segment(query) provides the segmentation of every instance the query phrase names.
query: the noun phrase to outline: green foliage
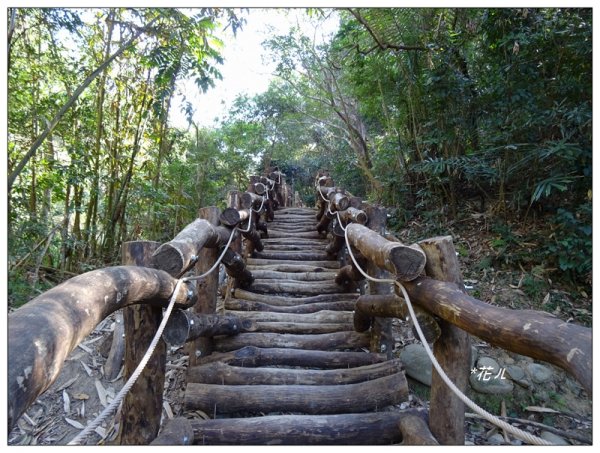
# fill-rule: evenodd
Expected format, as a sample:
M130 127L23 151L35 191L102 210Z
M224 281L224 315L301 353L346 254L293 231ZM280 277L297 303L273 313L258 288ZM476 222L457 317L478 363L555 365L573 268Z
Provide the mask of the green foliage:
M555 224L555 230L550 236L551 241L546 244L544 252L549 262L557 265L560 270L567 273L571 278L582 277L588 277L592 269L592 210L591 203L584 203L573 212L566 209L559 208L554 218Z

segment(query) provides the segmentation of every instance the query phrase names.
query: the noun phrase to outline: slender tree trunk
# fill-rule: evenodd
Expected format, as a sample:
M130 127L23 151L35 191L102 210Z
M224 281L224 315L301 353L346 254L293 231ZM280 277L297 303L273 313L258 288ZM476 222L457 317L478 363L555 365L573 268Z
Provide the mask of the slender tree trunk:
M11 173L8 178L8 190L10 191L15 181L25 166L34 155L38 149L65 114L77 100L83 91L117 58L136 41L139 36L159 18L157 17L148 23L146 27L140 29L113 54L107 59L87 77L77 88L73 94L53 118L49 126L41 133L25 155L19 162Z
M69 209L70 201L71 185L67 183L66 186L65 198L64 211L63 223L61 233L61 238L62 242L61 253L60 270L67 270L67 260L70 253L70 248L68 242L68 231L70 215Z

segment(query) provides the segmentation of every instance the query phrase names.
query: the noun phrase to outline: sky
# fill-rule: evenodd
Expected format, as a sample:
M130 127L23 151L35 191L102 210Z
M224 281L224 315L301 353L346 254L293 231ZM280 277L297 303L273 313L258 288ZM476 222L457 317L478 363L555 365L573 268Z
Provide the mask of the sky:
M245 93L250 96L266 91L276 65L266 59L266 52L260 44L274 34L285 34L291 27L300 24L308 35L313 36L314 27L308 19L304 9L263 9L255 8L246 13L246 25L234 36L230 29L217 33L224 43L222 54L225 60L224 64L218 67L224 79L215 81L215 87L202 94L191 79L179 83L178 87L185 92L186 98L192 102L195 109L194 122L199 126L210 127L215 125L215 118L223 118L239 93ZM170 118L171 125L186 130L188 126L185 116L181 111L183 96L176 96ZM321 25L314 36L319 42L338 29L337 15L334 14Z

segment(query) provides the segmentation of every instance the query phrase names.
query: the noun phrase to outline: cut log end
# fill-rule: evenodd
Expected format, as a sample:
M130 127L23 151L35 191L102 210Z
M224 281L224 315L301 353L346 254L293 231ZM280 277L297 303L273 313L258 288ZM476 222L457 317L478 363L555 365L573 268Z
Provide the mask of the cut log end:
M397 278L403 281L411 281L418 277L422 272L425 266L426 262L425 254L421 250L406 246L397 246L390 250L389 258L396 270L396 274Z
M167 243L160 246L155 252L152 257L152 266L165 271L175 277L181 273L189 263L185 263L182 253L176 248Z

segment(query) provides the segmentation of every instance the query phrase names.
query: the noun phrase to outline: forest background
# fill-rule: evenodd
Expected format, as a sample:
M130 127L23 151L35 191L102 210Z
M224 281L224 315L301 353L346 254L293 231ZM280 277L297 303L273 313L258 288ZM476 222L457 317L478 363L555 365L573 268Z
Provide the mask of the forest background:
M245 189L248 176L276 164L309 206L314 205L314 176L319 169L328 168L339 186L389 209L389 230L412 240L439 234L453 234L461 257L479 273L502 268L516 271L514 285L526 292L541 308L553 310L546 295L558 285L567 299L578 306L571 316L585 323L591 322L592 248L592 8L377 8L307 9L307 19L316 25L332 15L338 16L339 28L329 41L318 43L299 26L272 36L264 43L277 74L264 93L239 96L220 123L211 128L194 123L194 110L200 108L187 97L180 106L190 125L185 129L172 125L175 96L184 95L180 81L191 80L204 93L220 78L223 46L218 29L240 30L251 17L244 9L202 8L192 10L124 8L87 9L9 8L7 20L7 60L8 304L13 309L69 276L119 262L120 243L131 240L167 241L195 217L199 206L224 206L227 190Z

